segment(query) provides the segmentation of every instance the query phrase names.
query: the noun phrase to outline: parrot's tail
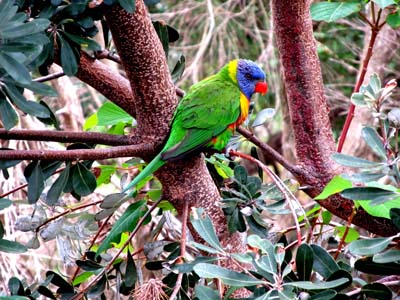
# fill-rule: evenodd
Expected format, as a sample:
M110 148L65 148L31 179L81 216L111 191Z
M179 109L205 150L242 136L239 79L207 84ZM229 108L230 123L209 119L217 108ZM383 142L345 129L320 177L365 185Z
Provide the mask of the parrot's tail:
M167 162L161 159L161 154L158 154L138 175L134 178L132 182L131 182L123 189L122 193L124 193L130 189L135 186L142 180L153 173L166 163Z

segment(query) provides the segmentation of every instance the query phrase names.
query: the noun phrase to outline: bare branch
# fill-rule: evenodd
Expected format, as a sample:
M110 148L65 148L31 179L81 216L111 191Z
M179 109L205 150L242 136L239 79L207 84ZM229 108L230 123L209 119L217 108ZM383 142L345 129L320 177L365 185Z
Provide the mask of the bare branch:
M46 141L50 141L64 143L73 143L78 142L85 143L89 143L114 146L129 145L134 144L133 140L134 138L124 135L118 135L94 132L82 132L62 131L40 130L10 130L0 129L0 139L9 140L25 140Z
M92 160L108 159L112 158L125 157L138 156L140 157L149 152L153 152L156 144L152 142L147 142L147 143L125 146L117 146L112 148L100 149L84 149L62 150L0 150L0 160L40 160L63 161Z

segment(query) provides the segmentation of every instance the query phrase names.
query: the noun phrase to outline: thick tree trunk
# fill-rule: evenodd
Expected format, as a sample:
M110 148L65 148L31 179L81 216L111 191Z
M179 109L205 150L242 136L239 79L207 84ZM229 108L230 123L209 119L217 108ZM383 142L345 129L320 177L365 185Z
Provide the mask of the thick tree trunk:
M138 127L135 134L144 140L158 140L160 147L169 131L169 121L177 102L175 88L172 82L162 46L152 25L143 1L139 0L136 3L136 9L134 14L129 14L117 6L107 13L106 18L109 24L117 50L120 56L132 89ZM245 250L244 245L238 235L228 235L226 228L226 222L222 210L215 204L220 198L219 192L209 174L202 157L196 156L174 163L170 163L160 169L156 174L162 183L164 197L172 202L180 214L183 209L183 201L190 201L190 206L203 206L212 219L222 243L235 251L241 252ZM148 160L154 156L159 149L154 149L152 153L147 153L144 158Z
M327 103L325 98L319 60L317 56L310 12L310 0L293 1L289 0L273 0L272 4L274 25L277 43L283 68L291 122L295 138L295 148L298 161L303 168L303 174L298 174L298 180L300 184L310 187L305 191L312 197L318 195L333 176L344 171L332 161L331 156L335 150L335 145L329 120ZM394 235L397 231L390 220L372 217L362 210L358 210L353 220L354 224L381 235ZM318 202L324 207L336 215L346 220L350 218L353 208L353 202L337 196Z

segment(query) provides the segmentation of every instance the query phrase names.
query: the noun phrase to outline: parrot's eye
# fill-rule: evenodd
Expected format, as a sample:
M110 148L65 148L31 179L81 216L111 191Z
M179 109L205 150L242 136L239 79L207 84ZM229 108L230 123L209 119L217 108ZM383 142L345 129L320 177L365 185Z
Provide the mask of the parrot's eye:
M253 79L252 75L249 73L245 73L245 78L250 81L251 80Z

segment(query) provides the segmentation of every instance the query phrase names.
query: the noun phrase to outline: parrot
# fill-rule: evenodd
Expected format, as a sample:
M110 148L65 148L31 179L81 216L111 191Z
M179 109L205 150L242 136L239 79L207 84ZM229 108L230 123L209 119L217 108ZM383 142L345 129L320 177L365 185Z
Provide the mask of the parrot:
M242 124L248 116L251 98L254 93L266 94L268 87L265 73L255 62L245 59L236 59L229 62L215 74L206 78L191 86L178 104L170 124L170 132L164 147L144 169L123 189L123 193L135 186L142 180L153 173L168 162L180 159L192 153L208 148L221 152L225 148L235 131L236 127Z

